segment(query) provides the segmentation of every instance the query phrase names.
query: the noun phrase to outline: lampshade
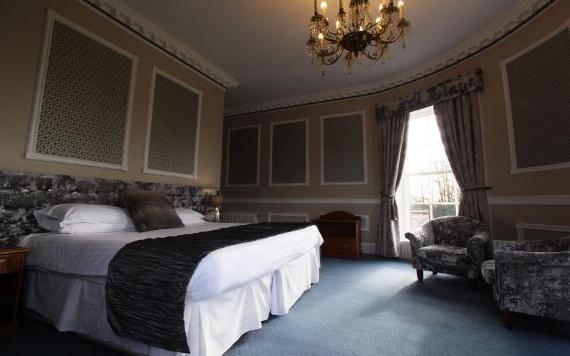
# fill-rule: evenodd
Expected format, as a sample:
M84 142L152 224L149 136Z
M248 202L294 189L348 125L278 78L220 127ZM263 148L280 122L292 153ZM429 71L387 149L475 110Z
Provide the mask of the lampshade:
M209 203L212 207L216 208L222 205L223 203L223 196L221 195L210 195L209 198Z

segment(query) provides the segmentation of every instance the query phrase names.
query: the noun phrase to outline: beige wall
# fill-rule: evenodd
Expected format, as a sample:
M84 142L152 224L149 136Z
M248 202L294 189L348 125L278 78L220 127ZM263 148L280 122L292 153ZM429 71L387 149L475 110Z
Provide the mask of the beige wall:
M261 123L262 130L261 175L261 187L255 188L223 187L224 196L231 199L248 198L379 198L378 180L377 127L373 113L375 104L425 89L476 67L483 68L485 89L480 97L487 184L494 188L489 192L489 197L539 195L570 195L570 169L564 169L514 175L510 173L510 157L507 130L506 108L500 66L501 61L517 53L561 26L570 16L570 1L560 1L514 34L487 50L444 71L412 84L369 97L307 106L272 112L226 119L225 128ZM366 110L367 124L368 184L363 186L320 186L320 115ZM308 117L310 122L310 187L268 187L269 137L270 122ZM491 206L492 222L495 239L515 239L514 224L518 222L570 225L570 207L537 206L520 207L506 206ZM224 209L269 212L289 210L300 213L307 212L313 217L325 212L338 208L361 214L368 213L373 217L375 209L373 205L350 205L336 206L300 204L289 205L269 204L248 204L226 203ZM375 219L371 219L371 232L363 238L365 243L373 243L376 233Z
M0 170L64 174L97 177L215 187L219 187L221 164L223 113L223 90L182 64L125 30L79 1L63 0L20 0L0 2L0 116ZM131 129L127 172L74 165L27 160L25 158L35 84L37 76L46 12L47 7L53 9L60 15L72 21L91 32L137 56L138 62ZM155 66L204 92L200 134L197 180L142 174L150 93L151 69Z

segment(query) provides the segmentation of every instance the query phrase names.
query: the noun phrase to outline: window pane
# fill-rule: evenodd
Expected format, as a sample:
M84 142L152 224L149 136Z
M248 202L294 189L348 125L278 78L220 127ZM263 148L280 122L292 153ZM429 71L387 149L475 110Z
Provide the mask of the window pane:
M453 216L457 215L455 205L449 204L434 204L432 208L433 214L433 218L435 218L445 216Z
M433 163L433 167L432 171L440 172L441 171L450 171L451 169L446 153L442 144L437 144L430 146L430 158Z
M452 173L440 173L431 175L432 193L432 202L455 202L456 186L455 180Z
M430 220L429 208L429 204L415 204L411 206L410 217L410 230L414 230L422 226L422 225Z
M418 175L416 176L409 176L410 201L413 203L418 203L427 202L431 201L431 185L430 176Z
M411 149L407 151L406 160L410 160L409 161L408 173L417 173L433 171L433 165L431 161L430 162L429 147L427 146L420 146Z
M417 119L411 119L409 123L408 134L408 143L409 141L408 147L419 146L429 144L429 137L426 133L428 126L428 122L422 118Z

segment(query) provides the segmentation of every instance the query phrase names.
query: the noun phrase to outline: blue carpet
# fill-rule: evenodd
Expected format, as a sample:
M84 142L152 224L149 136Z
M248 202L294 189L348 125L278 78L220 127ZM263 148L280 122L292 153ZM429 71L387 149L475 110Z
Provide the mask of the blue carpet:
M470 289L466 280L442 274L433 277L428 271L423 283L416 282L415 272L408 262L375 258L365 258L358 261L323 259L320 282L304 294L288 315L270 318L261 329L247 333L228 351L227 356L258 355L379 355L538 355L543 356L570 355L570 323L526 316L517 315L515 329L510 331L504 328L489 287L484 286L475 292ZM0 355L119 355L115 352L70 333L57 333L52 327L24 318L21 332L17 336L0 338Z

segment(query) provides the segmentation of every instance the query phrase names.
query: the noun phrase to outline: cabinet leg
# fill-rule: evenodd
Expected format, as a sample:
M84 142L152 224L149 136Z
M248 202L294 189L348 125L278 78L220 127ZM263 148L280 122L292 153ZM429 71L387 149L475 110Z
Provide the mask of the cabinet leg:
M423 281L423 270L419 269L416 270L417 273L417 277L418 281L421 281L419 282Z

